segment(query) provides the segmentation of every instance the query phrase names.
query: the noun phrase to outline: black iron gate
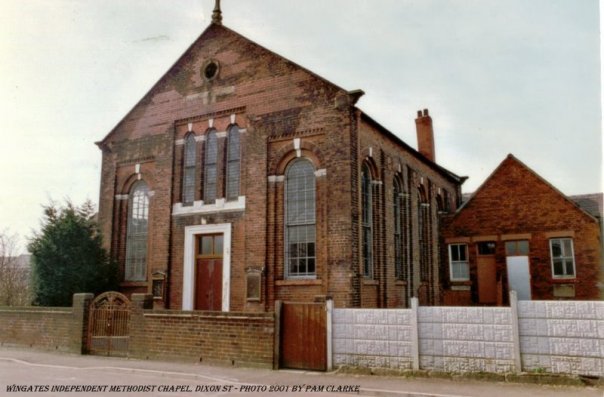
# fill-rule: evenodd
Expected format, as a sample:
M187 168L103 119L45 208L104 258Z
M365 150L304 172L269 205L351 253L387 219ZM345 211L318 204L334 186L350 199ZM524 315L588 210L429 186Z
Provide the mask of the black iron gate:
M112 356L126 356L128 351L129 333L130 302L127 297L120 293L116 292L105 292L94 299L90 306L88 336L88 352L92 354Z

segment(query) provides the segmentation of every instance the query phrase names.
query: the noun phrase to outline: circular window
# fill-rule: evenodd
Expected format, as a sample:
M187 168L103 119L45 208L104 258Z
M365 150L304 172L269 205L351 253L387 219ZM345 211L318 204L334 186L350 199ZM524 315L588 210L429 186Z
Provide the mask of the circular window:
M203 69L203 76L204 76L206 80L210 80L216 77L218 73L219 67L217 62L215 61L211 61L207 63Z

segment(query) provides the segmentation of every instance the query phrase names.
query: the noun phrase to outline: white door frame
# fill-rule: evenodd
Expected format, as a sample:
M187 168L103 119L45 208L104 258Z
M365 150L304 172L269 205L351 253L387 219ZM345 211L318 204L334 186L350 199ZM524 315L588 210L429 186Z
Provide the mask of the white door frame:
M223 224L197 225L185 227L184 255L183 270L182 310L194 310L195 292L195 239L198 235L223 233L223 259L222 282L222 311L229 311L230 303L230 272L231 242L231 223L225 223Z

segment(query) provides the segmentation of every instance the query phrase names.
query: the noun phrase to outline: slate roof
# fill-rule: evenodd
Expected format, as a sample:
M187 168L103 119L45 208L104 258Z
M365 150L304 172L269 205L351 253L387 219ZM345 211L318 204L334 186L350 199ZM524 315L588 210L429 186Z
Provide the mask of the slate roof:
M577 204L582 209L590 214L595 217L602 218L604 213L604 193L591 193L593 194L573 195L567 197L571 200Z

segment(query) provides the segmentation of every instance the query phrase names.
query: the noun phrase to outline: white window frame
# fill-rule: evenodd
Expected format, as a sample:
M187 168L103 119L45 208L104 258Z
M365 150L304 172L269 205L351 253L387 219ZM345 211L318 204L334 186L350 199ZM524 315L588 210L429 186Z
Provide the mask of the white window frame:
M557 279L572 279L576 278L576 262L574 256L574 243L572 238L565 237L567 238L552 238L549 240L550 252L551 269L552 273L552 278ZM568 259L572 259L573 271L573 275L556 275L554 268L554 259L563 259L564 261ZM562 253L565 255L554 257L553 250L553 241L559 241L561 245ZM564 241L566 240L570 241L571 252L569 256L564 250ZM564 267L566 266L564 263Z
M453 281L469 281L470 279L469 255L468 248L468 244L464 243L454 243L448 245L449 260L449 264L450 280ZM452 246L465 246L466 261L453 261L452 254ZM465 263L467 267L467 272L468 276L466 277L457 278L453 277L453 264L461 264Z

